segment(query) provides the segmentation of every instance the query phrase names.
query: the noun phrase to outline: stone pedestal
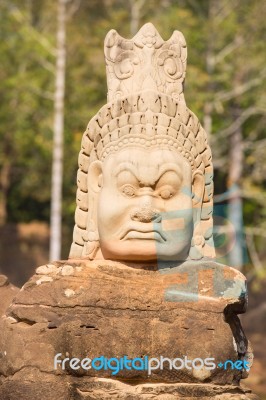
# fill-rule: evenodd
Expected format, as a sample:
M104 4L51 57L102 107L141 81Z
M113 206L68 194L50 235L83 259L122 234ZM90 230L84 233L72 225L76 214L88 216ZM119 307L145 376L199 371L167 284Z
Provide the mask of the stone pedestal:
M137 264L128 265L109 261L83 261L59 262L38 268L35 275L24 286L0 322L0 399L22 400L55 398L59 400L94 399L224 399L256 399L254 395L240 386L240 380L247 375L245 369L217 366L226 361L251 360L248 343L242 330L237 314L245 311L246 295L244 277L238 271L214 262L187 262L180 265L159 264L157 272L148 264L139 269ZM182 359L215 358L216 368L182 368L171 368L166 361L161 369L156 369L148 373L147 369L138 370L123 369L116 373L109 369L72 369L67 361L64 370L60 364L55 370L54 360L55 354L61 354L60 358L94 358L104 356L108 358L157 358Z
M0 384L0 396L1 400L37 400L48 400L52 399L63 400L144 400L221 400L258 400L257 396L251 393L249 389L233 385L194 384L178 383L174 384L164 383L151 384L153 383L132 384L117 380L102 378L93 378L83 377L82 379L69 376L57 376L46 373L42 373L35 368L28 368L18 373L13 377L5 379L2 386Z
M0 316L2 316L19 290L19 289L10 283L5 275L0 274Z

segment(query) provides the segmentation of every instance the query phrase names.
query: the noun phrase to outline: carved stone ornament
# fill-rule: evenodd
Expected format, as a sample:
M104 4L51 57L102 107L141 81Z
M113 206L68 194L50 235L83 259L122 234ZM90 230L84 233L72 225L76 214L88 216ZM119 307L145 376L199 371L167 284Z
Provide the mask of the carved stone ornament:
M105 41L105 53L108 89L108 101L91 120L83 136L79 160L77 202L73 240L69 258L106 259L138 261L176 260L181 261L202 259L215 257L212 232L213 172L211 151L207 141L207 136L194 113L187 108L183 92L186 69L187 47L182 33L175 31L168 41L164 41L152 24L148 23L130 40L122 38L116 31L112 30L107 34Z

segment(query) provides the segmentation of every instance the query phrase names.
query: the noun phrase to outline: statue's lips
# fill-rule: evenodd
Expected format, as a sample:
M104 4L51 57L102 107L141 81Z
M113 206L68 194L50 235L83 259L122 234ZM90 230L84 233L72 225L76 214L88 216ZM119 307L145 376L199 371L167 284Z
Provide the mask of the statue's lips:
M126 231L128 232L120 239L123 240L130 240L134 239L141 240L155 240L160 242L164 242L167 240L166 239L162 234L162 233L156 230L143 231L135 230L131 229L133 230Z

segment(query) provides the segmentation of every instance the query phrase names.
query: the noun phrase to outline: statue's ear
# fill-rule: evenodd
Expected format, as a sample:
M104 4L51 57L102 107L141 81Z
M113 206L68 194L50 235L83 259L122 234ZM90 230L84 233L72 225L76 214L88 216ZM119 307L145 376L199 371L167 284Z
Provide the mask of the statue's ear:
M200 208L201 208L203 200L204 190L205 186L203 173L199 170L197 170L193 173L192 178L192 197L193 207Z
M102 165L102 162L97 160L97 161L92 162L89 167L88 174L88 187L92 189L94 191L92 192L98 193L101 189L103 185Z
M196 170L192 176L192 193L193 215L193 221L194 225L193 236L191 243L190 254L190 258L194 260L198 260L203 258L204 254L203 249L205 242L204 233L202 230L201 216L203 199L204 195L205 185L205 181L203 173L199 170Z

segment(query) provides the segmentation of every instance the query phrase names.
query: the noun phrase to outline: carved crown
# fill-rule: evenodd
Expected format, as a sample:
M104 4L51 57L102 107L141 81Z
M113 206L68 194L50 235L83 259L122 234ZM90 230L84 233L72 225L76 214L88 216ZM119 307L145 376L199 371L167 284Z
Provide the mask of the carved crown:
M108 91L108 103L121 97L146 90L152 90L156 92L167 94L179 101L184 100L183 91L183 87L186 71L187 50L185 38L181 32L175 30L169 41L164 41L152 23L146 23L132 39L125 39L118 34L115 30L111 30L107 35L105 41L104 48L106 63Z

